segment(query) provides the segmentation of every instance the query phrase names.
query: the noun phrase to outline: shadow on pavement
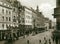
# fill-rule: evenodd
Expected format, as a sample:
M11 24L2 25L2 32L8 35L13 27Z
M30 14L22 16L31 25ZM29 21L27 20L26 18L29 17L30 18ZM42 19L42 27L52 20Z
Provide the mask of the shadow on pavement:
M10 41L5 41L5 43L3 44L14 44L14 41L12 41L8 40Z

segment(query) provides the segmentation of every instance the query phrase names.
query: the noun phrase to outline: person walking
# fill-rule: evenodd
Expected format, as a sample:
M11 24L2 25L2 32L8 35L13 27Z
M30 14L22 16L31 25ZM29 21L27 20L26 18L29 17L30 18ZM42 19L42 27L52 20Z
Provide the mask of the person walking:
M51 44L51 40L49 38L49 44Z
M27 40L27 44L29 44L29 40Z
M47 41L45 37L44 38L44 42L45 40L44 44L47 44Z
M41 44L41 40L39 40L39 44Z
M47 40L46 39L44 44L47 44Z

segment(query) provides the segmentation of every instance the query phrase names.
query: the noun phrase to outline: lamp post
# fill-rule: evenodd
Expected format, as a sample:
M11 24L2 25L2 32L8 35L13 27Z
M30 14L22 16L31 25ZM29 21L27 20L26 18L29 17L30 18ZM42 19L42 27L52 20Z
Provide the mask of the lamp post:
M33 21L34 24L33 33L35 33L35 18Z

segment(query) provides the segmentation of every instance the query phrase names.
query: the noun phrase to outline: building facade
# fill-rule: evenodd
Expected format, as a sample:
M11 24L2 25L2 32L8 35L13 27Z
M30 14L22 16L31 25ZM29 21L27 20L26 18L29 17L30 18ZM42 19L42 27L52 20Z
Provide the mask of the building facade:
M11 31L8 30L13 30L11 32L15 29L12 27L17 27L18 26L17 23L17 16L16 18L17 14L17 11L14 11L15 8L8 2L5 0L0 0L0 11L1 9L0 14L1 12L0 17L0 36L1 34L0 39L4 39L4 38L6 35L7 34Z
M45 29L48 30L49 30L49 24L50 26L49 22L50 24L49 20L50 22L49 18L45 18Z
M46 23L48 27L48 24L45 22L47 21L43 15L42 12L39 12L39 8L38 5L35 11L33 8L29 8L25 6L23 6L20 4L21 3L16 0L0 0L0 39L3 39L8 38L6 36L8 33L10 37L17 36L20 36L22 34L28 34L32 32L33 30L38 31L44 30L45 28L45 23ZM11 36L11 35L12 35L13 36Z
M32 24L33 20L32 17L32 13L31 9L25 6L24 9L25 9L24 16L24 20L25 24L24 22L26 33L30 33L31 29L32 31L33 22Z
M56 17L56 29L53 33L54 40L56 44L60 44L60 0L56 0L56 8L54 8L54 15L53 13L54 17L55 19Z
M0 19L1 21L0 30L3 29L4 30L5 29L6 31L6 27L8 24L9 26L12 21L11 20L12 13L12 9L11 5L6 5L8 4L4 1L0 1L0 5L2 6L0 6L1 12L0 10L1 14Z
M31 9L32 9L33 21L33 30L37 33L38 33L43 30L45 30L45 19L42 13L43 12L39 12L39 8L38 5L35 11L32 7Z

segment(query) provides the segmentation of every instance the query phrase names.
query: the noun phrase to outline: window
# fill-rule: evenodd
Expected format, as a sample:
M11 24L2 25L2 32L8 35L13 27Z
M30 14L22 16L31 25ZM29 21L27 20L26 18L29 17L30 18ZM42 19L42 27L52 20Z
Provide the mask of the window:
M9 21L11 21L11 18L9 16Z
M10 14L11 14L10 10L9 13Z
M18 21L19 24L21 21Z
M15 8L12 10L15 11Z
M8 17L6 17L6 21L8 21Z
M4 9L2 9L2 13L4 14Z
M30 19L30 16L26 16L26 18Z
M27 22L30 23L30 21Z
M27 24L27 19L26 22Z
M27 17L30 19L30 16Z
M8 11L6 9L6 14L8 14Z
M4 28L4 24L2 24L3 29Z
M3 22L4 20L4 16L2 16Z
M14 15L13 22L16 22L15 16Z
M22 22L24 23L24 18L22 18Z
M15 15L14 18L15 20Z
M8 28L8 25L6 23L6 28Z

